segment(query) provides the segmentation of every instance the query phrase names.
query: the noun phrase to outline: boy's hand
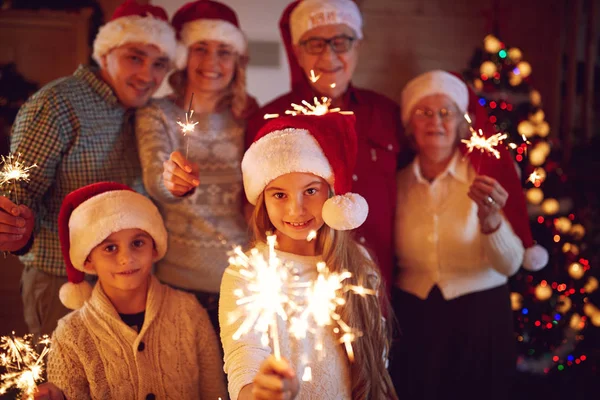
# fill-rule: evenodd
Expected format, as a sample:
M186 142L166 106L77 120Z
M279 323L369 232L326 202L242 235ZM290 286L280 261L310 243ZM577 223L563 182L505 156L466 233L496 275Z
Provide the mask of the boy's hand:
M64 394L62 392L57 386L50 382L41 384L37 387L37 391L34 394L34 400L65 400ZM23 397L24 400L26 397Z
M0 195L0 251L17 251L24 247L30 239L35 224L33 211L24 205L16 205L6 197Z
M281 400L290 400L295 398L299 391L299 382L295 372L289 365L287 361L283 360L278 360L272 355L261 364L260 369L253 382L252 392L254 400L270 400L274 399Z
M198 165L187 160L185 158L182 154L176 151L170 154L169 160L164 162L163 181L165 186L174 196L181 197L189 192L199 185L199 170Z

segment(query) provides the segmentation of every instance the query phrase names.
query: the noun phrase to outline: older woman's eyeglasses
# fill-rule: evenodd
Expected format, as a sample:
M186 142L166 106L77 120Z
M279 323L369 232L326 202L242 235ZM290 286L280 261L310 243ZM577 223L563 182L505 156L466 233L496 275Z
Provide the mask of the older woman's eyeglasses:
M331 46L332 51L338 54L347 52L351 49L352 45L356 38L345 35L339 35L328 39L315 37L300 42L300 45L304 47L307 52L312 55L318 55L322 54L325 50L327 45Z
M448 121L455 117L457 113L450 109L444 108L438 110L434 110L427 108L417 108L413 115L414 119L423 120L433 119L435 115L438 115L442 121Z

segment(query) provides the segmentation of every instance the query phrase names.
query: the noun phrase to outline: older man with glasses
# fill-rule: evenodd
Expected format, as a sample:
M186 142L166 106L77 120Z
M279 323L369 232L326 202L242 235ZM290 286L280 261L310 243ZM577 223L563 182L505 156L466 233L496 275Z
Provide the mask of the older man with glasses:
M304 0L291 3L284 12L280 22L280 29L287 53L290 66L292 90L264 107L249 121L245 145L250 146L256 133L264 123L264 114L283 114L294 103L299 104L304 100L311 103L316 96L320 102L324 96L331 100L331 108L338 107L342 110L352 111L356 116L356 130L358 134L358 159L352 176L354 183L353 191L359 193L367 200L370 209L367 221L356 233L356 238L372 253L381 269L386 285L391 281L393 266L393 226L396 190L395 177L398 154L400 150L401 126L399 107L391 100L372 91L354 87L351 82L358 60L363 35L362 28L362 17L356 4L350 0Z

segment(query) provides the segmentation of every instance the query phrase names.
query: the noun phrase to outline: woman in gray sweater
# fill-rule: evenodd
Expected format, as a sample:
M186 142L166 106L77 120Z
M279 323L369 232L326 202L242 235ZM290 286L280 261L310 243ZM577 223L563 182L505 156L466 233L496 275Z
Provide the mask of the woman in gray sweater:
M169 235L168 253L156 266L156 277L169 285L195 293L200 302L208 311L216 331L218 332L218 294L223 272L228 265L227 252L235 245L245 245L247 240L247 227L242 212L242 178L240 164L243 154L245 119L257 106L255 100L246 94L247 43L233 10L216 1L196 1L183 6L174 15L172 23L186 51L177 62L177 70L168 78L175 94L155 101L136 113L136 133L145 187L163 214ZM193 132L184 135L178 121L186 122L186 113L191 107L193 111L192 120L197 123ZM189 173L186 182L170 172L178 165Z

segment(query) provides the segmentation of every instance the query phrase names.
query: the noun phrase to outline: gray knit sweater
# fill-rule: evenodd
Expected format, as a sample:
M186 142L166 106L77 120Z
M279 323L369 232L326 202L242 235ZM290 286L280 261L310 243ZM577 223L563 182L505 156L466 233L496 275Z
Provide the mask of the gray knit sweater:
M228 264L228 251L236 244L245 245L247 240L247 227L243 218L241 205L243 190L240 164L243 155L244 123L234 119L230 112L194 115L193 120L197 122L195 132L183 136L177 121L185 121L185 111L179 107L168 97L151 102L136 113L136 134L143 174L144 185L162 213L169 235L167 255L156 265L156 276L162 281L181 288L218 294L222 275ZM189 160L199 164L200 184L191 195L181 198L174 197L163 185L163 162L168 159L171 152L178 150L184 155L189 144ZM226 238L227 244L220 240L219 233Z

